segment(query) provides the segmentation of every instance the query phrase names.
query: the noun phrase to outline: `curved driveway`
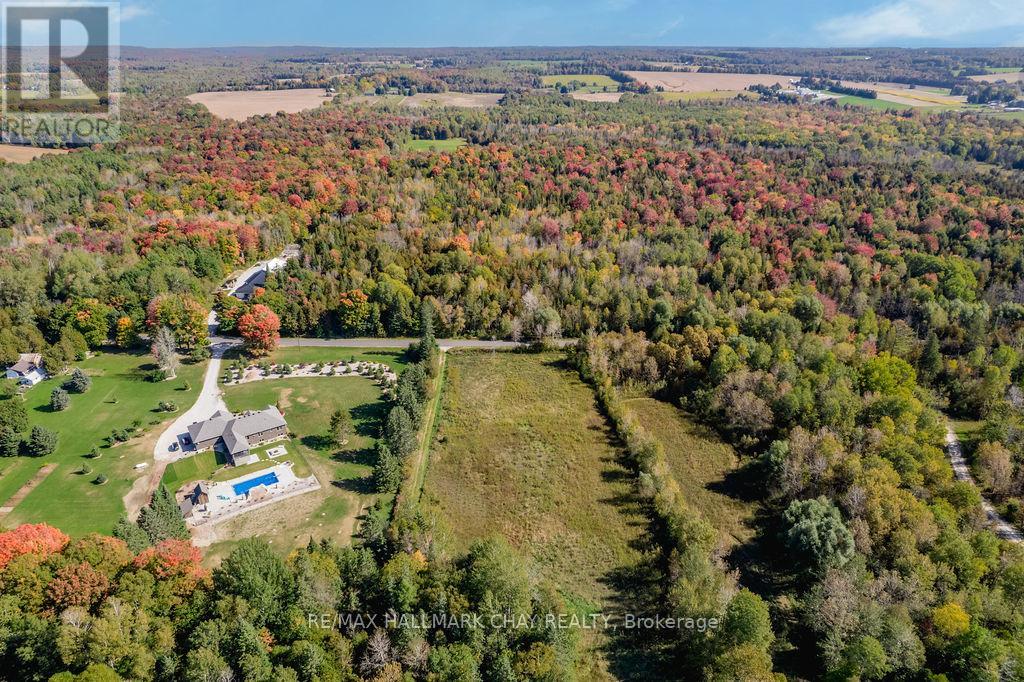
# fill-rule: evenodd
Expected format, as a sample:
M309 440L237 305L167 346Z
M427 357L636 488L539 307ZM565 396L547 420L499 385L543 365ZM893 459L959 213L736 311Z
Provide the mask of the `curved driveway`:
M951 424L947 423L946 443L948 456L957 480L968 482L976 486L968 465L963 457L961 445ZM994 529L997 535L1003 539L1016 543L1024 542L1024 537L1018 529L1000 516L988 499L982 496L982 507L990 524Z

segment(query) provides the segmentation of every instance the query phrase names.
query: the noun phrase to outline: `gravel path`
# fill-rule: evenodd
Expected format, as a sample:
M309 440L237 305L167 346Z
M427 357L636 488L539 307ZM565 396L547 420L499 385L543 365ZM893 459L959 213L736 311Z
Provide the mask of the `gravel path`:
M963 456L961 445L951 424L947 423L946 446L948 456L957 480L969 482L976 486L969 467ZM988 499L982 497L982 506L990 523L998 536L1006 540L1017 543L1024 542L1024 537L1019 530L1000 516Z

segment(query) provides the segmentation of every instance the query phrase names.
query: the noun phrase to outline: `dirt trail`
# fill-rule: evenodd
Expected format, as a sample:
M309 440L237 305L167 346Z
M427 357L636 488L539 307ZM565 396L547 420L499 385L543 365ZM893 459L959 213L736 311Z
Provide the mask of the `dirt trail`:
M947 453L956 478L960 481L966 481L978 487L963 456L961 446L951 424L947 424L946 442L947 446ZM1000 516L988 499L982 497L982 506L990 523L998 536L1006 540L1016 543L1024 542L1024 535L1016 528Z
M0 515L5 515L13 511L16 506L28 496L31 491L46 479L58 466L56 463L49 463L40 468L38 472L15 492L0 509Z

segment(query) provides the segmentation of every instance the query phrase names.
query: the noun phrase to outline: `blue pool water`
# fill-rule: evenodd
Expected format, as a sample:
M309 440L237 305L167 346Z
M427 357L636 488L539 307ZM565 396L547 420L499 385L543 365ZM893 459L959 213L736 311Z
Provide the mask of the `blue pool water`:
M260 485L269 486L280 482L275 472L271 472L266 474L232 485L234 492L237 496L243 496L251 489Z

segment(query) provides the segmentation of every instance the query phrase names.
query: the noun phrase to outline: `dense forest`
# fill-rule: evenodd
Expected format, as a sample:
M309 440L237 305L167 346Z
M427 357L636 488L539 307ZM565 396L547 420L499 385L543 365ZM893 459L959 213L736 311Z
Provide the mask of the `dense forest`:
M633 646L669 679L1024 680L1024 547L1000 540L987 525L978 490L954 479L942 449L948 416L984 422L971 456L987 493L1012 522L1024 521L1024 134L1021 122L961 113L888 113L755 102L669 103L638 94L611 105L518 90L538 74L511 77L501 106L487 110L410 110L389 105L339 104L297 114L220 121L179 95L227 77L213 64L186 87L183 72L151 74L141 67L126 105L129 136L117 144L0 168L0 362L37 350L57 369L102 346L133 347L157 326L170 328L180 349L204 357L207 310L235 304L213 294L228 272L297 241L302 255L271 276L250 302L276 312L283 336L429 336L577 342L569 354L620 437L645 503L657 577L642 587L659 615L715 618L723 625L713 632L662 631ZM258 541L244 542L212 573L170 522L74 540L52 527L26 526L0 533L0 677L36 680L573 680L580 651L577 632L552 627L550 617L571 610L503 541L482 541L455 557L436 550L431 519L401 512L369 514L354 548L320 542L281 559ZM626 394L656 396L685 408L737 446L763 512L754 546L723 556L705 519L689 508L665 471L658 448L620 409ZM454 613L467 618L434 627L309 619L333 613ZM12 399L0 400L0 455L16 452L25 427ZM408 151L410 138L458 138L469 144L451 152ZM752 52L767 71L797 69L805 56ZM877 75L916 77L926 66L879 58ZM378 477L395 485L394 443L378 448ZM972 51L948 51L929 75L976 58ZM451 65L420 78L438 89L460 69ZM253 58L251 74L294 71ZM495 614L527 617L530 627L508 628ZM568 55L623 68L625 57ZM854 77L821 68L804 76ZM158 495L150 518L167 513Z

